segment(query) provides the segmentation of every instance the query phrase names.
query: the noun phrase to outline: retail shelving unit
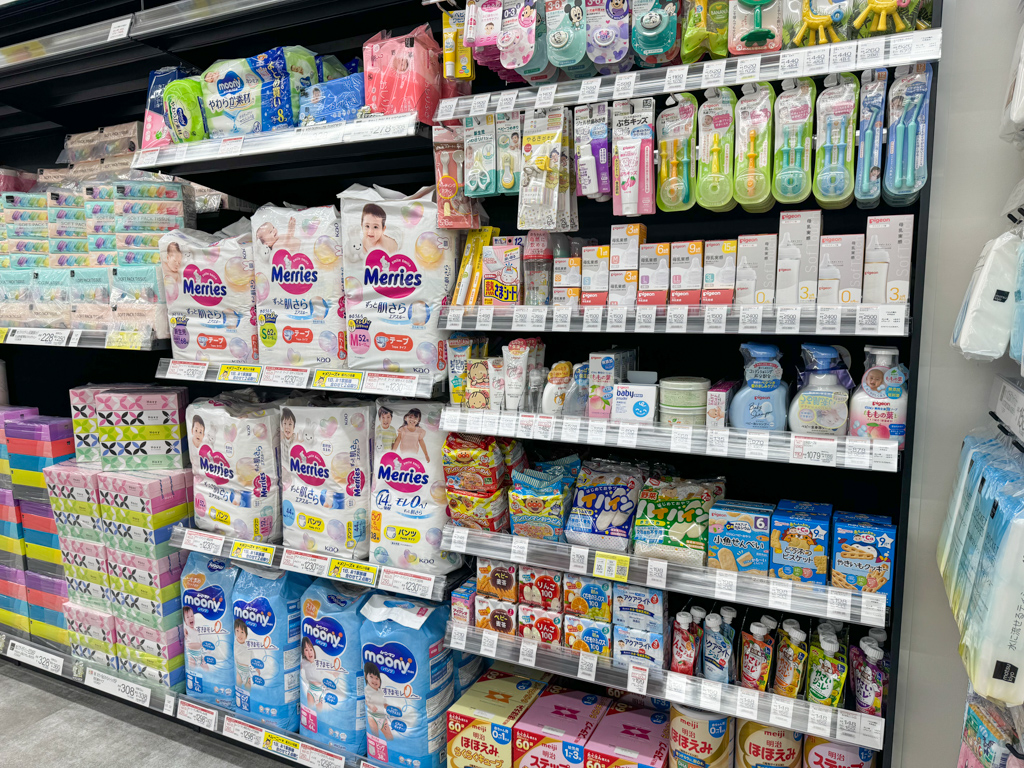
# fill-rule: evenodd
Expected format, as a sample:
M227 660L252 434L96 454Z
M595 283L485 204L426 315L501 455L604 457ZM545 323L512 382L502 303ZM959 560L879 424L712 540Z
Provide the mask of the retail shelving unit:
M57 347L73 347L103 349L142 350L149 351L169 348L169 341L165 339L154 339L142 334L128 331L115 331L71 329L56 329L17 327L0 328L0 344L8 344Z

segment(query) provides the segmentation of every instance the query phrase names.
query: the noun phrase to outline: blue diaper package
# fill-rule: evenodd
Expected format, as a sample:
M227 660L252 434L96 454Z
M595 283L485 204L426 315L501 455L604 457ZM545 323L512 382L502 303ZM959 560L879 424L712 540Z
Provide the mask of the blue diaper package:
M365 103L364 79L360 76L352 76L308 86L300 93L299 112L299 125L305 126L320 123L330 123L354 120L358 111Z
M359 611L372 594L367 590L343 585L324 579L317 579L301 597L300 731L303 736L319 743L362 755L366 753L366 725L363 693L364 681L361 651L360 628L364 620Z
M235 681L235 709L238 714L261 724L296 732L299 726L300 610L301 595L312 584L309 578L295 573L275 571L249 566L241 566L232 596L233 614Z
M181 574L182 604L186 657L186 687L189 695L199 700L225 708L233 708L235 700L233 646L229 606L239 569L228 560L191 552Z
M362 656L365 688L367 755L373 759L398 765L440 768L446 761L446 711L454 699L453 664L450 650L444 647L444 634L449 612L446 606L376 594L370 597L360 611L365 620L361 628Z

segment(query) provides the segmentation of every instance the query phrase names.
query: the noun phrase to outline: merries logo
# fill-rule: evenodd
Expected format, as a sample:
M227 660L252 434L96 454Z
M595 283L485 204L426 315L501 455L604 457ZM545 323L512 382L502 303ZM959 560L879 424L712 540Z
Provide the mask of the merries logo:
M300 253L292 254L283 249L276 251L272 258L271 274L270 278L271 283L279 285L286 292L293 295L299 295L307 292L318 279L318 273L311 260L306 254Z
M308 484L314 486L321 486L329 476L329 471L321 455L314 451L305 451L300 445L296 445L291 448L289 459L289 470L298 475Z
M345 633L340 624L333 619L328 617L318 620L307 617L303 619L301 627L302 636L309 639L316 646L331 656L337 656L343 653L347 644Z
M226 599L222 588L215 585L200 591L186 589L182 596L182 605L188 607L208 621L212 622L221 618L224 614L226 606Z
M208 307L216 306L227 295L227 287L223 284L219 275L214 270L201 269L193 264L188 264L183 271L183 293L194 298L196 302L203 306Z
M227 458L207 445L203 445L200 449L199 467L201 471L218 485L226 484L234 477L234 473L231 469Z
M386 675L392 683L401 685L411 683L416 677L417 667L413 654L403 645L399 643L387 643L383 647L368 643L363 645L363 661L375 663L382 674Z
M402 254L389 256L382 250L373 250L366 258L364 273L364 285L375 290L382 296L392 299L400 299L408 297L422 284L423 278L412 259Z
M259 597L251 601L236 600L233 605L233 615L235 619L241 619L246 625L250 631L258 635L268 635L273 629L275 625L275 618L273 610L267 598Z
M403 458L393 451L384 454L381 458L378 470L378 479L386 483L395 490L401 493L413 493L417 491L429 482L430 478L423 465L417 460L413 458Z

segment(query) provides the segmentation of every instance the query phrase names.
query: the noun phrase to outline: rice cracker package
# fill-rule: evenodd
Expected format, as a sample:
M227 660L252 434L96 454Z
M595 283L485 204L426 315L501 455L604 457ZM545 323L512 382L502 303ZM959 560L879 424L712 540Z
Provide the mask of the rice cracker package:
M577 479L577 486L572 508L565 526L565 536L569 543L594 547L613 552L628 552L631 531L643 481L640 471L632 466L593 461L584 464Z
M703 566L705 562L709 513L715 498L713 483L668 477L651 477L645 484L640 494L640 501L633 534L635 554L672 561L684 565Z

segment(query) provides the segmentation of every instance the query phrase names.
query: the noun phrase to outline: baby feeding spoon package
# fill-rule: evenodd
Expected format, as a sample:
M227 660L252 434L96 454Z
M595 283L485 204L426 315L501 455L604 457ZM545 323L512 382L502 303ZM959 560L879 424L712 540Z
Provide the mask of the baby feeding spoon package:
M735 165L735 199L749 212L763 212L775 205L771 193L773 151L772 150L774 91L769 83L748 83L743 86L743 96L737 101L735 109L736 152Z
M438 195L437 214L437 227L446 229L461 228L477 229L479 225L479 215L474 212L473 205L467 197L464 182L464 159L465 127L461 124L457 126L433 126L433 147L435 167L435 181Z
M824 83L825 89L819 94L817 102L817 145L813 186L814 196L820 206L826 209L837 209L847 206L854 197L854 162L856 142L857 110L860 85L858 79L849 73L827 75Z
M675 103L660 113L657 119L657 136L659 144L659 169L657 195L657 206L664 211L688 210L695 202L695 195L697 164L696 159L696 128L697 100L692 94L683 93L674 95Z

